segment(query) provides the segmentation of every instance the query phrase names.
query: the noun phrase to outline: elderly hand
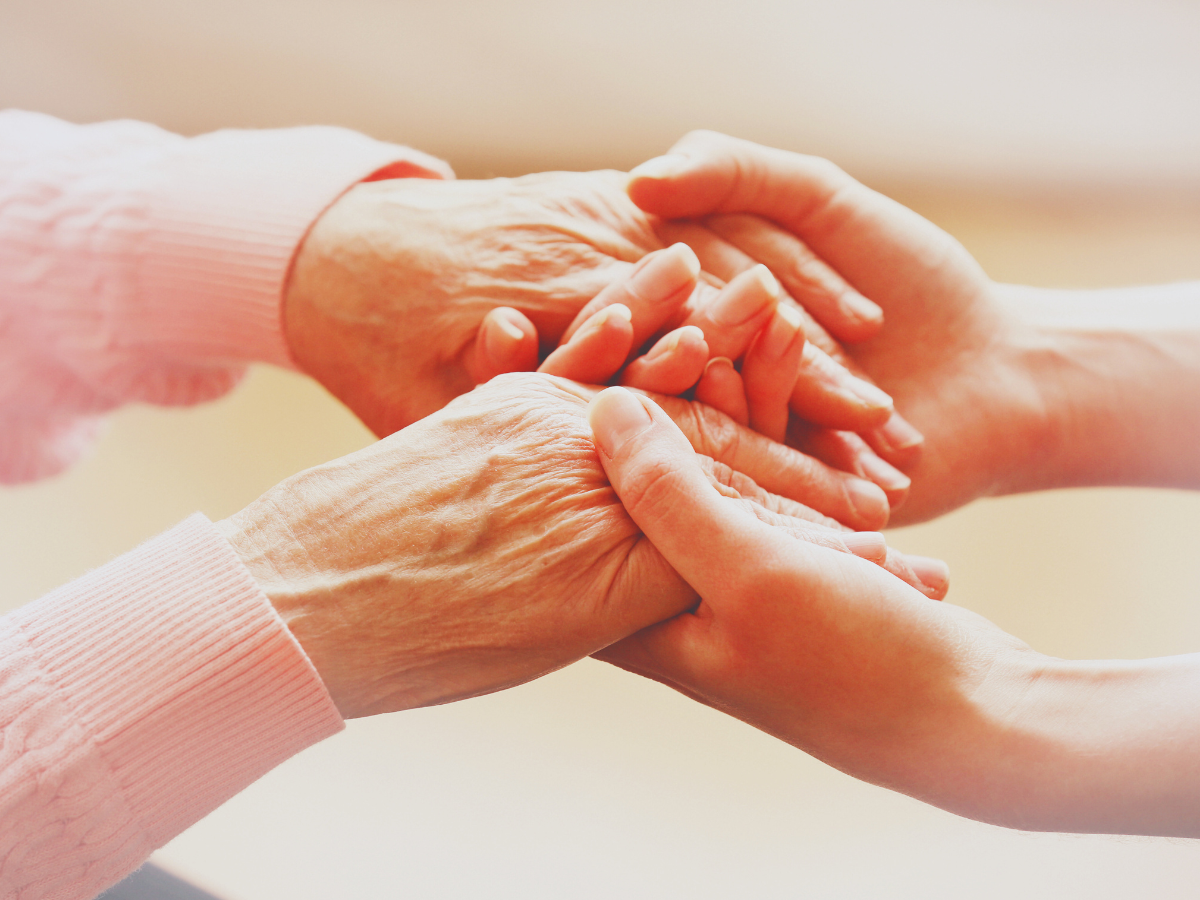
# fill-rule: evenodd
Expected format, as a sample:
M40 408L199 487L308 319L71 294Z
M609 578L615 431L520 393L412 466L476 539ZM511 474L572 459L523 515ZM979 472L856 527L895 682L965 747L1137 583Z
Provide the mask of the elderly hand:
M706 216L704 238L691 241L706 269L727 278L759 262L769 265L792 295L810 306L823 323L837 327L836 311L851 312L868 296L882 308L886 322L875 337L845 347L848 357L889 393L927 440L922 449L919 435L898 416L866 436L879 456L913 476L912 490L896 521L915 521L936 515L981 495L1008 491L1015 460L1034 457L1046 434L1041 410L1044 400L1024 358L1035 349L1031 333L997 301L996 288L962 246L926 220L861 185L824 160L775 150L709 132L696 132L682 139L669 154L632 172L629 194L644 210L669 218ZM792 440L838 466L865 474L872 463L864 445L852 436L793 427ZM871 328L839 332L846 341L861 339Z
M481 324L499 306L521 310L551 347L587 302L649 251L662 247L646 218L624 195L624 176L614 172L555 173L479 181L389 180L360 184L349 191L321 216L300 248L286 292L284 311L285 334L297 363L344 402L378 434L388 434L416 420L506 368L493 364L496 355L508 366L515 354L526 371L537 366L537 335L518 321L503 318L481 331Z
M1200 692L1200 654L1154 660L1064 661L1040 655L971 611L929 600L875 565L796 538L708 485L686 440L654 404L618 388L599 394L588 412L601 462L631 518L702 599L694 609L604 650L599 657L674 687L687 695L748 722L859 778L903 792L965 816L1021 829L1199 836L1200 775L1193 756L1200 726L1194 712Z
M479 181L388 180L357 185L324 213L301 246L285 293L284 330L296 361L381 435L403 427L498 373L533 370L539 358L538 337L547 353L596 309L582 310L604 287L632 271L636 262L662 246L650 219L630 202L624 191L625 175L615 172L555 173ZM722 293L675 265L673 284L660 281L632 300L651 312L635 346L679 324L703 326L716 352L725 354L754 335L775 309L775 294L752 288ZM840 369L831 369L807 408L819 422L840 427L869 427L888 415L891 399ZM724 298L710 308L705 298Z
M608 486L593 447L584 411L594 390L549 375L503 375L365 450L286 480L220 526L313 662L344 716L352 717L455 700L512 686L572 662L695 603L695 596L639 533ZM792 501L768 495L750 480L763 473L796 487L805 481L808 462L797 452L721 423L717 413L691 413L677 400L697 447L715 454L707 469L727 494L752 498L770 517L827 546L879 558L885 550L880 535L842 535L799 518L811 514Z

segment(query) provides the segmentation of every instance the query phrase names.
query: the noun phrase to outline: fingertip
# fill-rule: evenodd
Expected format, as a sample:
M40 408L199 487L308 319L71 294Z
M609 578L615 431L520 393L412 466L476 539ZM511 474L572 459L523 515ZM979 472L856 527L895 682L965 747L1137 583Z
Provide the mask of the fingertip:
M535 327L529 319L516 309L500 307L489 311L481 323L476 340L476 379L482 382L501 374L518 371L530 371L536 367L538 334Z
M768 267L760 263L751 268L749 271L758 281L765 293L772 297L778 298L780 294L780 284Z
M933 599L940 600L944 598L948 592L949 584L949 567L944 561L934 558L906 554L905 558L913 572L921 582L925 593Z
M695 179L689 178L704 162L685 154L673 152L644 162L630 171L626 186L627 194L633 202L645 211L662 215L667 218L675 218L694 206L704 209L710 201L707 197L697 197L687 184Z
M731 360L725 357L715 357L709 360L696 387L695 399L718 410L745 427L749 422L749 409L745 392L744 381Z
M856 291L848 290L841 299L841 306L848 320L847 324L854 326L857 339L864 340L877 334L884 324L884 312L880 306Z
M853 532L840 535L841 540L853 555L881 565L887 560L887 545L884 536L878 532L865 532Z
M605 323L611 318L617 318L622 319L628 323L632 323L633 314L630 308L626 305L622 303L614 303L600 312L597 317L597 323Z
M691 159L686 155L674 153L670 153L651 159L637 166L629 172L630 181L645 180L659 181L672 178L684 171L691 165Z
M638 396L622 387L609 387L592 399L587 410L587 418L597 446L604 455L611 459L631 440L651 427L654 418Z
M894 412L882 426L875 430L875 435L885 452L894 454L914 450L923 444L925 439L923 434L898 413Z
M853 476L846 476L844 483L847 497L851 509L856 516L862 529L871 530L882 528L886 523L890 515L890 508L885 491L875 483Z
M701 264L699 259L695 252L688 244L681 242L675 242L666 251L675 254L687 269L692 279L698 278L701 271Z
M884 412L885 411L890 419L893 408L893 401L890 395L870 382L854 376L850 376L847 382L847 386L852 392L866 407Z
M861 448L857 458L857 462L862 474L882 488L888 496L890 506L894 509L900 505L906 497L911 487L911 479L905 474L880 457L864 444Z

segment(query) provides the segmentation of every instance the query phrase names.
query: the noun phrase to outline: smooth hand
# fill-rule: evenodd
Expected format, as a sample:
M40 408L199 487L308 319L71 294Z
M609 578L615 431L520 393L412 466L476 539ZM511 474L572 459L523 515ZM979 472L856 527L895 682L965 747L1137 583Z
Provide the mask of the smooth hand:
M771 267L791 296L803 303L844 342L844 354L826 344L834 356L850 360L893 397L897 408L926 438L924 444L898 417L865 436L879 456L913 476L913 487L896 523L926 519L985 494L1005 492L1005 478L1014 461L1030 457L1044 435L1043 398L1020 358L1032 342L1027 332L997 299L997 288L958 242L918 215L862 185L825 160L776 150L709 132L695 132L678 143L669 154L634 170L628 188L631 198L644 210L671 219L704 218L700 238L693 223L680 223L676 237L688 238L706 269L728 279L759 262ZM856 444L852 436L794 426L792 440L833 463L853 470ZM866 319L858 332L837 327L836 312L862 307L865 296L882 308L883 322L874 337Z
M601 658L664 683L781 738L847 773L973 818L1024 829L1200 836L1200 773L1193 759L1200 728L1192 712L1200 692L1200 655L1145 661L1071 662L1042 656L972 612L929 599L875 565L798 539L707 484L687 442L660 408L618 387L600 394L588 410L600 458L630 517L702 599L694 609L602 651Z

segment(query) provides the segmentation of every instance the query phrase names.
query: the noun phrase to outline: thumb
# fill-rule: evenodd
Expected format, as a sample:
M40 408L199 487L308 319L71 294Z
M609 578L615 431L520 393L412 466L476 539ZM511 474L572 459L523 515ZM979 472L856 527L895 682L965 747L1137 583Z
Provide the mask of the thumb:
M626 191L635 204L647 212L667 218L695 217L719 213L754 213L790 227L800 223L838 191L854 181L826 160L782 151L710 131L694 131L682 138L668 153L642 164L631 171Z
M713 488L687 438L661 408L649 399L617 387L604 390L591 401L588 413L599 457L612 485L629 515L662 555L702 597L713 596L734 581L746 560L761 553L764 540L771 541L770 529L737 504L729 502Z

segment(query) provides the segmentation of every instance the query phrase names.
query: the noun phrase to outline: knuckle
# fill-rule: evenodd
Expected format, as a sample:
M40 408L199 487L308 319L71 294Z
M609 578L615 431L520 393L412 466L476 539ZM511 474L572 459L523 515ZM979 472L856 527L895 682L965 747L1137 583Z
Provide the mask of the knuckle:
M714 408L701 405L692 408L696 421L699 446L694 447L697 451L713 458L715 462L725 462L735 459L741 446L742 436L741 430L734 421Z
M669 508L674 505L674 499L684 490L685 474L677 461L661 458L638 460L625 475L620 491L622 503L630 510L651 511Z

